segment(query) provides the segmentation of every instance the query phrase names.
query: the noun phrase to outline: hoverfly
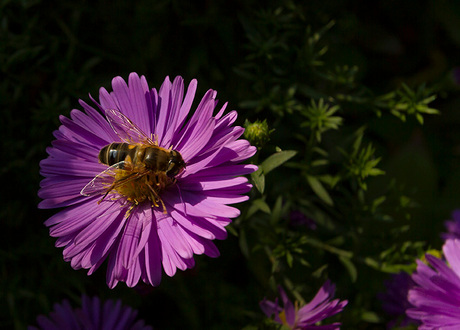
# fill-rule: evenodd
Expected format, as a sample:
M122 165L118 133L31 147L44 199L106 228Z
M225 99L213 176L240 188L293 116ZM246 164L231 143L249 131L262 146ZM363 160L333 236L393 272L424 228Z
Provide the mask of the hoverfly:
M162 148L127 117L119 111L114 109L110 109L105 111L106 117L112 128L123 142L114 142L102 148L98 154L99 163L110 166L91 180L81 191L81 195L90 196L104 194L99 203L111 192L115 191L134 206L148 200L156 207L161 203L165 214L166 208L160 196L160 192L175 182L175 178L185 167L185 163L180 153L176 150Z

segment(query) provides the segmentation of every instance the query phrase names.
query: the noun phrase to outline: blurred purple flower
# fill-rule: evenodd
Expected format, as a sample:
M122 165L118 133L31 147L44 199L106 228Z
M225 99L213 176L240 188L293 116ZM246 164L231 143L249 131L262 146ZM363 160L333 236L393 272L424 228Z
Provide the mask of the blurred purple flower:
M410 275L404 271L397 274L392 274L391 279L384 282L386 288L386 292L378 294L378 297L381 301L383 310L388 314L395 318L395 319L388 324L388 328L394 328L394 326L406 326L412 323L416 324L418 321L411 319L406 314L406 309L412 306L407 299L408 292L415 284Z
M457 85L460 85L460 67L454 67L451 72L453 82Z
M238 164L255 154L256 148L243 139L238 139L245 129L233 125L237 117L236 110L224 115L227 103L215 114L217 91L208 90L194 112L190 112L197 86L197 80L191 80L184 97L184 85L182 77L176 77L173 82L167 77L159 90L149 88L145 78L131 72L127 84L120 76L112 80L113 93L101 88L99 92L99 102L91 98L97 109L80 100L81 105L85 111L72 110L70 118L60 117L62 125L54 133L56 139L47 150L49 157L39 163L43 177L39 194L43 201L39 204L40 208L66 208L50 218L44 224L50 228L50 235L57 238L56 247L63 247L64 260L69 261L74 269L89 269L88 275L92 274L108 257L107 282L112 289L121 280L131 287L135 286L140 279L154 286L159 285L163 269L168 276L173 276L178 268L182 270L193 267L195 254L205 254L213 258L220 255L212 240L225 239L227 234L225 226L240 214L239 209L227 205L241 202L249 199L245 195L252 187L243 176L257 170L256 165ZM92 196L83 196L80 191L94 178L109 167L98 162L98 154L102 148L114 142L122 142L122 135L132 134L129 128L111 123L100 113L112 109L125 116L161 148L178 150L186 164L186 169L177 175L164 186L156 185L158 195L164 206L147 199L137 204L129 201L129 196L123 194L123 190L113 190L101 201L102 195ZM136 185L138 181L131 181L125 190ZM113 172L120 173L122 169L116 168ZM153 195L147 188L145 194Z
M459 209L452 211L452 220L447 220L444 224L448 232L446 233L442 233L441 236L444 240L446 240L450 238L459 238L460 240L460 209Z
M349 301L340 301L339 299L331 300L335 292L335 286L328 279L318 292L311 302L304 305L299 308L298 303L293 304L289 299L285 291L279 286L279 291L283 306L281 307L278 302L278 298L273 302L265 299L259 303L263 312L270 318L274 316L274 321L287 327L294 330L313 329L339 329L341 324L337 322L327 325L315 325L319 322L342 311Z
M447 261L442 260L426 253L426 259L432 267L417 259L417 269L412 276L413 280L417 285L410 290L409 289L408 300L414 307L407 310L407 315L422 322L420 329L460 329L460 240L456 239L448 239L443 246L443 253Z
M289 217L289 223L293 226L300 226L298 227L305 226L311 230L316 230L317 226L316 222L312 219L308 217L302 212L297 210L294 210L290 212Z
M27 329L32 330L40 329L47 330L57 330L61 329L86 330L113 329L123 330L127 329L134 330L149 330L154 329L150 326L146 326L142 320L137 320L137 316L138 312L127 306L123 306L120 300L114 301L109 299L102 304L98 297L91 298L84 296L82 298L82 308L72 308L69 302L65 300L60 304L55 304L53 310L48 317L41 315L37 318L38 327L30 326Z

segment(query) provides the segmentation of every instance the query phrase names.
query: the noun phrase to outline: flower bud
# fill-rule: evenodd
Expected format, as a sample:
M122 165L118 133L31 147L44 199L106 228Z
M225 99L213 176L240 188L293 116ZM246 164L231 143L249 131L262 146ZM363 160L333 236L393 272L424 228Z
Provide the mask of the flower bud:
M269 135L275 130L269 130L268 124L265 119L263 122L256 120L254 123L250 123L247 119L244 124L245 129L244 136L251 144L256 146L259 150L267 142L270 140Z

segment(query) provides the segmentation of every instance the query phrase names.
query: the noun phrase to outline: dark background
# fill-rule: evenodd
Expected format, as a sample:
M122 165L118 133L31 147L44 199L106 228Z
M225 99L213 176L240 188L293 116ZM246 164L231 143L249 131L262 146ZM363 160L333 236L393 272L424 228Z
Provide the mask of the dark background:
M58 115L68 115L71 109L79 108L78 99L89 102L88 93L96 97L100 86L110 89L111 78L119 75L126 79L131 71L146 76L150 86L158 88L166 75L182 75L187 83L194 77L199 81L197 97L201 97L208 88L217 89L220 101L228 101L231 109L237 109L261 90L239 70L254 52L249 38L262 13L295 6L305 25L318 30L332 20L336 22L325 37L330 49L325 56L327 63L356 65L360 68L359 79L376 93L384 93L404 82L411 85L426 83L436 88L439 96L432 106L442 111L440 116L427 117L423 126L410 119L404 124L394 117L376 122L369 119L370 135L377 143L379 153L385 157L384 170L402 181L419 202L413 216L418 220L417 237L439 248L439 232L443 230L442 221L448 218L452 209L459 207L460 161L460 95L454 72L460 64L460 3L448 1L289 1L273 2L247 1L92 1L0 1L0 103L2 144L0 229L0 327L21 329L34 322L38 314L47 314L55 303L67 298L76 306L82 292L104 298L122 298L124 303L140 310L140 317L158 329L186 328L195 329L233 329L256 323L261 316L258 304L266 292L250 271L233 235L217 244L222 254L218 259L197 256L195 269L177 273L172 279L165 276L158 289L142 285L130 290L123 282L111 291L105 284L105 264L89 278L84 270L75 271L62 260L62 250L54 248L54 240L42 223L57 210L38 210L39 161L47 156L45 150L52 140L52 132L59 126ZM289 150L288 130L272 111L257 111L250 107L240 107L239 125L246 119L266 119L277 130L271 140Z

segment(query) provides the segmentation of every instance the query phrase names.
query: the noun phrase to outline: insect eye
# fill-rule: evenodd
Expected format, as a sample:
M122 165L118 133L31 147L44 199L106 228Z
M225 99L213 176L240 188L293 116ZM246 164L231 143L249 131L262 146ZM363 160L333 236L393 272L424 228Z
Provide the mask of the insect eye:
M180 153L175 150L172 150L170 154L169 164L168 169L165 173L169 176L167 177L172 177L176 176L180 172L182 168L185 168L185 162L184 162Z
M170 162L170 165L166 173L168 176L169 177L173 177L177 175L180 170L180 167L175 164L174 162Z

